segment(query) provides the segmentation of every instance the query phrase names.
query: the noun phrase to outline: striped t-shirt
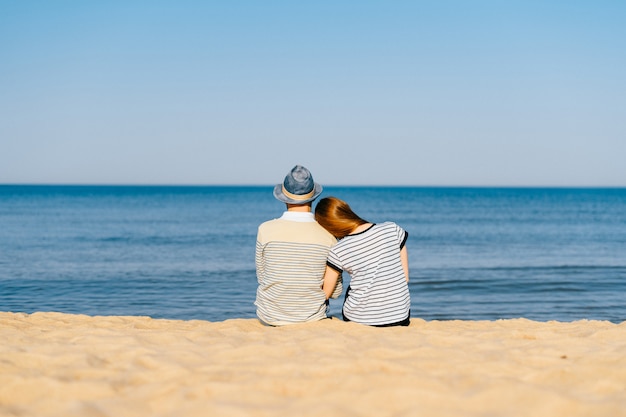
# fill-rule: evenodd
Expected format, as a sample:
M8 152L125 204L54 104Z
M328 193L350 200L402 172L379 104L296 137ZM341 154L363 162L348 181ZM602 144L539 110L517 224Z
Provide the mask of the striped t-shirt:
M258 282L256 301L257 315L260 320L271 325L281 325L319 320L327 317L327 305L322 286L328 251L338 241L315 221L312 213L285 212L283 217L263 223L258 228L255 259ZM342 283L338 282L333 298L338 297L342 291Z
M340 240L329 252L328 265L339 271L347 271L351 277L349 289L344 302L343 311L344 316L351 321L371 325L381 325L399 322L408 318L410 309L410 297L407 280L401 261L400 252L404 245L409 234L393 222L387 222L379 224L375 224L363 232L347 236Z

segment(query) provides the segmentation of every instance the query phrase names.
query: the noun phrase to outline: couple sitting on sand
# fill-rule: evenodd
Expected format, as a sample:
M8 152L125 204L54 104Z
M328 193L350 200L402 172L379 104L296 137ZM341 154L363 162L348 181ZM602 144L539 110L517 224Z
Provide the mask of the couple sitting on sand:
M408 287L409 274L407 250L405 245L408 233L393 222L375 224L364 220L354 213L346 202L334 197L323 198L317 204L313 215L312 202L322 193L322 186L314 181L310 172L304 167L297 165L286 176L283 183L275 186L273 197L286 204L287 209L280 218L265 222L258 227L255 258L258 286L255 304L259 320L266 325L276 326L327 319L329 298L339 298L343 289L341 273L345 271L350 274L351 282L346 292L342 312L344 320L374 326L408 326L410 318L410 297Z

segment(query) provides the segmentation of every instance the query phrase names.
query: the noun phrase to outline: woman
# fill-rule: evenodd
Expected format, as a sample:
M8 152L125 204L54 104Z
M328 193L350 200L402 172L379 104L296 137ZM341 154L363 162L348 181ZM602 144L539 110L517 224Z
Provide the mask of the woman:
M352 279L347 290L343 307L343 317L345 321L351 321L374 326L408 326L410 321L410 296L408 288L409 273L407 249L405 245L408 233L392 221L379 224L370 223L356 215L347 203L335 197L328 197L319 201L315 210L315 217L318 223L340 240L329 252L323 287L327 299L331 295L340 275L344 271L348 272Z

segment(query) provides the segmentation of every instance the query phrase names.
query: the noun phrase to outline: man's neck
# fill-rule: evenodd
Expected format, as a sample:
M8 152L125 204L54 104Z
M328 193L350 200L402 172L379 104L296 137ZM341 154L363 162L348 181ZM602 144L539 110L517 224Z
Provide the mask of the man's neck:
M310 204L296 205L291 204L287 204L287 211L294 212L311 212L311 206Z

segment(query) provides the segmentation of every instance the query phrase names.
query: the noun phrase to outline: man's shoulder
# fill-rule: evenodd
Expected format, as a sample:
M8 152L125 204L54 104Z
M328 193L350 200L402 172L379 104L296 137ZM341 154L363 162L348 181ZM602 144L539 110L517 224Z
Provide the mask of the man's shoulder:
M289 219L281 218L277 218L268 220L260 224L258 228L272 228L276 227L283 228L320 228L326 231L318 222L314 221L294 221Z
M259 225L259 228L263 228L272 227L272 225L280 222L280 219L278 218L274 218L276 219L273 219L265 221Z
M263 236L264 240L268 241L275 240L282 240L298 242L306 242L323 244L328 246L333 245L336 241L333 235L316 222L297 222L281 219L273 219L262 223L259 227L259 234Z

